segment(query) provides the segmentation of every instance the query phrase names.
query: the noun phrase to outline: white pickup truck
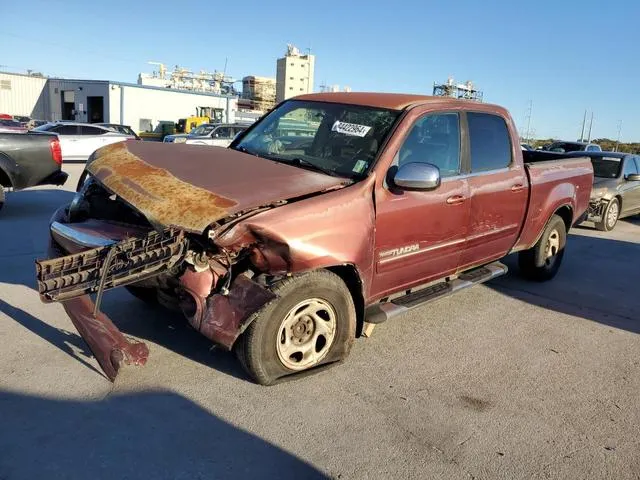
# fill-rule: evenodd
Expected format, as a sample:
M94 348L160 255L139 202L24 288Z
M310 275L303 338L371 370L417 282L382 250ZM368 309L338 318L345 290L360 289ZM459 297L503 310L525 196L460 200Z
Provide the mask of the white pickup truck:
M198 127L189 134L182 134L168 135L162 140L166 143L182 143L223 147L227 147L235 137L239 133L248 128L249 124L212 124L203 124Z

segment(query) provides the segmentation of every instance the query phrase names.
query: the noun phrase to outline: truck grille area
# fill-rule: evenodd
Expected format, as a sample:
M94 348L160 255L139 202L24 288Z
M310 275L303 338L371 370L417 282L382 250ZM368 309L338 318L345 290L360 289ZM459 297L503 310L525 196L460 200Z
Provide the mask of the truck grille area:
M188 242L181 230L169 228L160 232L151 231L145 237L133 238L109 245L53 259L36 261L37 278L38 288L41 298L45 302L63 301L68 299L133 283L162 273L181 263L186 253Z

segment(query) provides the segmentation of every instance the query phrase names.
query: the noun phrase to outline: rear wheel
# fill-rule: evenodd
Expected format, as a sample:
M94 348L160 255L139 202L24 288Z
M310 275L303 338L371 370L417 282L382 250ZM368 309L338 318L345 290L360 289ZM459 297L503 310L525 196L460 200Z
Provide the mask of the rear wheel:
M260 384L269 385L286 376L343 360L348 355L355 336L356 314L351 294L341 278L328 271L320 270L285 279L271 288L278 298L265 306L253 316L251 323L234 347L241 363L248 373Z
M520 252L519 257L519 266L522 273L527 278L538 281L544 281L552 279L556 274L562 262L566 241L566 227L563 219L557 215L553 215L538 242L531 249Z
M5 202L5 197L4 186L3 188L0 184L0 209L1 211L3 207Z
M620 212L620 203L617 198L613 198L608 204L605 210L601 221L595 224L596 228L601 231L609 231L613 230L619 218Z

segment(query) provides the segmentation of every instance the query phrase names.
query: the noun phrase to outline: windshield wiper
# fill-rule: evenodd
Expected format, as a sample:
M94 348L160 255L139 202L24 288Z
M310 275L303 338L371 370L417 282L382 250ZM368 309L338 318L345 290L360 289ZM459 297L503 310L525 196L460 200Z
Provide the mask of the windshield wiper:
M333 170L320 166L314 163L299 157L291 159L283 159L288 163L293 164L300 167L305 168L312 170L318 171L327 175L337 177L344 177Z

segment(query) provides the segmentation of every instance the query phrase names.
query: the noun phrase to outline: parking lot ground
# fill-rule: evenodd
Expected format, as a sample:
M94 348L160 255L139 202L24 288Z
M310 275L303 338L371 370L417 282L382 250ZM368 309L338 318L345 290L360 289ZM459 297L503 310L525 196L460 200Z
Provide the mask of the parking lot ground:
M640 471L640 219L624 220L610 234L583 227L572 230L561 272L551 283L533 284L519 278L514 258L507 259L510 275L424 307L376 328L371 339L358 339L347 362L316 375L266 388L249 382L231 354L215 349L176 314L148 307L122 289L106 293L102 308L126 334L146 342L152 352L146 367L124 368L114 385L106 379L59 304L42 305L35 290L33 259L43 255L47 240L47 220L55 208L70 199L82 166L70 165L67 190L47 187L10 194L0 221L0 479L83 478L450 478L460 479L581 478L639 479Z

